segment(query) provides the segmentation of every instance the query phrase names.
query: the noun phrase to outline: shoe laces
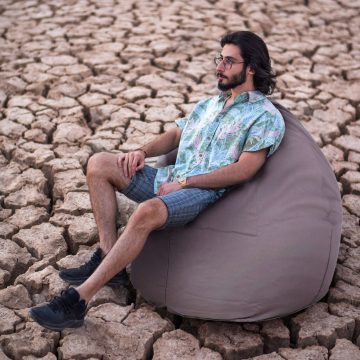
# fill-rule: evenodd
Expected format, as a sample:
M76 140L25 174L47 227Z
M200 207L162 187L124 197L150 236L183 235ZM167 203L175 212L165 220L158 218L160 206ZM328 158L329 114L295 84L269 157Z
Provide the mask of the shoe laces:
M89 260L90 261L88 261L78 268L83 270L89 268L91 269L98 266L101 261L101 254L99 250L99 249L96 251L95 251Z
M55 312L60 310L67 314L70 313L73 307L73 304L65 297L66 295L65 294L66 290L63 290L60 296L57 296L47 305Z

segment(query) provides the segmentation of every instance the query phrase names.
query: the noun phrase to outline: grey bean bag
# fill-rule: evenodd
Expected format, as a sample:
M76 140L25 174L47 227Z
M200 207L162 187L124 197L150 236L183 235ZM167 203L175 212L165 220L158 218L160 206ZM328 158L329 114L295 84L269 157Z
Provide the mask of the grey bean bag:
M238 187L206 210L192 223L182 228L153 232L140 255L132 265L132 283L148 301L168 308L170 312L197 318L247 322L285 316L307 307L321 299L328 291L336 265L340 242L342 213L341 200L335 176L318 146L296 118L282 106L274 103L285 118L286 134L279 148L252 180Z

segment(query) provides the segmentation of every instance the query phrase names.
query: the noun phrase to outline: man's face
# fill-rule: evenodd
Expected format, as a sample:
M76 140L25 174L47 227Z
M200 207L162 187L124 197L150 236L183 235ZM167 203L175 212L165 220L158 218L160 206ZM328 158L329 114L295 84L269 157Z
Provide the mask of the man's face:
M226 44L223 48L221 53L223 61L218 64L216 68L216 72L218 79L218 88L222 91L227 91L245 83L247 78L246 73L246 68L244 65L244 60L240 54L240 50L236 45L230 44Z

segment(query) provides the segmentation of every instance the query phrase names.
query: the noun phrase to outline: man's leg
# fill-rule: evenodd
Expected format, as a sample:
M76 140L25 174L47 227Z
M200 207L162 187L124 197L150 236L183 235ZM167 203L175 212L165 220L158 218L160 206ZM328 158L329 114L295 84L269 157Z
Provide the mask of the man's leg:
M123 174L122 168L117 165L117 155L108 153L98 153L91 157L88 163L87 170L87 179L92 207L98 230L100 243L100 248L95 251L89 261L77 268L66 269L61 271L59 275L63 280L71 284L76 285L80 284L86 280L93 272L101 262L103 257L108 253L116 241L116 217L117 209L115 188L121 190L127 187L131 180ZM125 270L110 280L109 285L124 285L128 284L128 277Z
M154 198L140 204L131 217L124 231L102 262L90 278L77 288L81 298L87 303L103 285L117 273L124 268L136 258L142 249L150 232L161 227L166 223L168 214L166 205L160 199Z
M31 317L41 325L52 330L61 330L67 327L77 327L82 325L86 311L86 305L99 289L103 286L116 274L135 258L139 254L143 247L150 232L161 227L166 223L168 215L167 207L162 200L155 198L140 204L131 217L124 232L91 276L81 285L77 289L71 288L65 291L60 297L56 298L48 304L30 309L29 313Z
M121 167L117 166L117 155L108 153L99 153L92 156L89 160L87 167L87 182L89 189L91 203L98 230L100 243L100 247L105 255L109 252L117 240L116 231L116 219L117 207L115 189L121 190L127 187L130 182L130 178L125 177Z

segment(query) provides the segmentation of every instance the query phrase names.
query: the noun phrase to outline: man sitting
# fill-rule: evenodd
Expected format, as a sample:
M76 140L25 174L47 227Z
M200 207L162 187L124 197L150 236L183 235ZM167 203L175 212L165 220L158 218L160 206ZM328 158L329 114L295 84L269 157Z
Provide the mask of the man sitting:
M198 102L189 116L176 121L177 126L137 150L124 154L99 153L90 158L87 168L87 179L92 206L99 232L100 246L87 263L78 268L60 271L60 277L71 284L80 285L75 288L69 288L48 304L30 309L30 316L41 325L52 330L81 326L84 320L87 304L103 285L126 284L128 280L124 269L141 251L150 233L154 230L187 224L208 206L218 200L231 186L250 180L279 146L285 131L284 121L280 113L265 96L272 93L275 85L275 77L272 72L268 50L262 39L252 32L242 31L227 34L221 40L222 51L215 59L218 87L223 94ZM116 189L140 204L130 218L124 231L117 240L116 233ZM145 157L165 154L178 147L176 164L158 169L145 165Z

